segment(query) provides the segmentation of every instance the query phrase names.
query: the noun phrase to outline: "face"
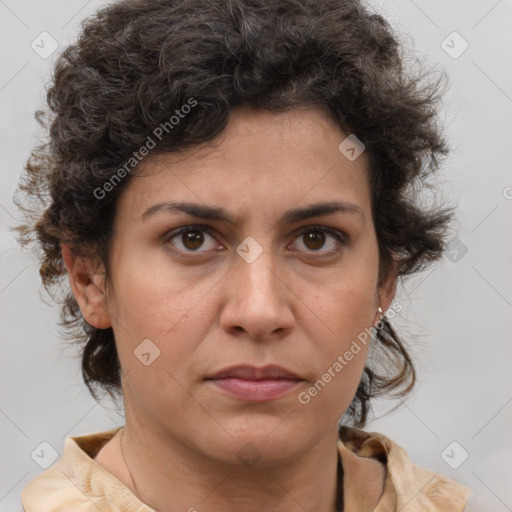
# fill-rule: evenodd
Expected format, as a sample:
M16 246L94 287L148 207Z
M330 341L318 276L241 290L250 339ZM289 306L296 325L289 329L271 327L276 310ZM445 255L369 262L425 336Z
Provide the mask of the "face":
M379 257L371 209L367 154L350 161L337 147L347 137L322 110L298 109L281 114L263 113L244 108L234 111L227 128L214 146L149 157L144 160L118 201L110 263L111 282L104 300L107 322L112 325L122 369L125 407L144 424L202 455L220 461L233 461L241 447L253 442L268 464L306 451L331 433L356 392L365 363L367 345L360 342L357 354L353 342L377 321L377 307L387 308L394 292L394 280L378 286ZM236 365L245 365L258 369L277 364L296 378L285 380L279 371L260 381L244 379L243 370L212 380L217 372Z

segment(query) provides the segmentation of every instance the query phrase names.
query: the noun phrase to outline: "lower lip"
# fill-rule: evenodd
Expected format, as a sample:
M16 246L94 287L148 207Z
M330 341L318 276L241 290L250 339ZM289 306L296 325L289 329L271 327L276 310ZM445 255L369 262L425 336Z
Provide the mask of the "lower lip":
M224 392L232 396L245 400L256 402L266 401L279 398L287 394L301 382L300 380L284 379L275 379L249 380L237 378L223 378L221 379L213 379L209 381L219 389Z

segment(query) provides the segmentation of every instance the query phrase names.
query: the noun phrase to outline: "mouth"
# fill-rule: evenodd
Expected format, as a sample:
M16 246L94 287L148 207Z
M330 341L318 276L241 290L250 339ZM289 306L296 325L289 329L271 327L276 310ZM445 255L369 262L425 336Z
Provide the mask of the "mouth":
M270 365L260 368L248 365L237 365L222 370L205 379L209 383L213 385L215 389L226 395L245 401L258 402L274 400L287 394L299 385L304 380L293 372L285 368L275 365Z

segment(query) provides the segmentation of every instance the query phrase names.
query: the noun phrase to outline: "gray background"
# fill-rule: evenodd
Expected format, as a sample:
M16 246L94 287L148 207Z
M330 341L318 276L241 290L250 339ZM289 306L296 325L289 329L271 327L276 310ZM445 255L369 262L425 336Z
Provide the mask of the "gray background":
M415 463L449 476L469 486L475 493L466 511L512 511L511 467L512 383L511 363L512 249L509 224L512 208L511 148L512 80L511 0L447 1L372 0L376 10L386 15L406 45L430 64L446 70L451 84L445 96L442 117L452 148L440 186L442 197L459 204L459 223L452 251L442 262L405 284L396 297L405 306L394 326L409 341L420 375L415 393L398 409L369 425L366 430L383 432L405 448ZM0 254L1 369L0 374L0 511L21 512L20 492L27 482L44 470L30 456L45 441L61 455L65 437L104 430L123 424L123 416L110 402L96 404L84 387L74 349L65 348L57 333L58 308L42 301L38 267L32 255L20 251L9 228L15 224L19 214L11 201L21 170L39 131L32 114L44 101L44 86L57 51L45 59L30 47L33 40L42 46L40 33L47 31L62 47L75 37L80 20L106 2L96 0L38 1L0 0L0 30L1 52L0 96L1 125ZM391 409L397 402L385 401L374 405L378 416ZM469 48L459 55L466 40ZM44 49L51 48L47 38Z

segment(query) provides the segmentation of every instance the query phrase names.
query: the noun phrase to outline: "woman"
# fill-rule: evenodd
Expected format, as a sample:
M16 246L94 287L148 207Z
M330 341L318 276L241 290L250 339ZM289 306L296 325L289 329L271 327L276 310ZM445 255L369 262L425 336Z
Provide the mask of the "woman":
M69 282L70 288L63 301L63 321L74 341L83 343L82 368L84 379L95 399L99 388L123 399L126 425L109 431L67 438L62 459L27 485L22 496L25 510L213 511L310 510L321 511L462 510L471 492L464 485L413 464L399 444L380 434L363 432L372 397L390 392L403 397L414 385L414 366L389 320L401 309L394 299L398 277L410 276L441 257L452 211L420 208L412 192L434 173L448 149L436 122L439 85L403 71L399 45L386 21L353 0L287 0L283 1L131 0L110 5L86 22L78 42L69 46L58 60L48 96L49 142L33 150L21 190L43 202L20 228L22 244L35 240L42 248L41 277L49 291Z

